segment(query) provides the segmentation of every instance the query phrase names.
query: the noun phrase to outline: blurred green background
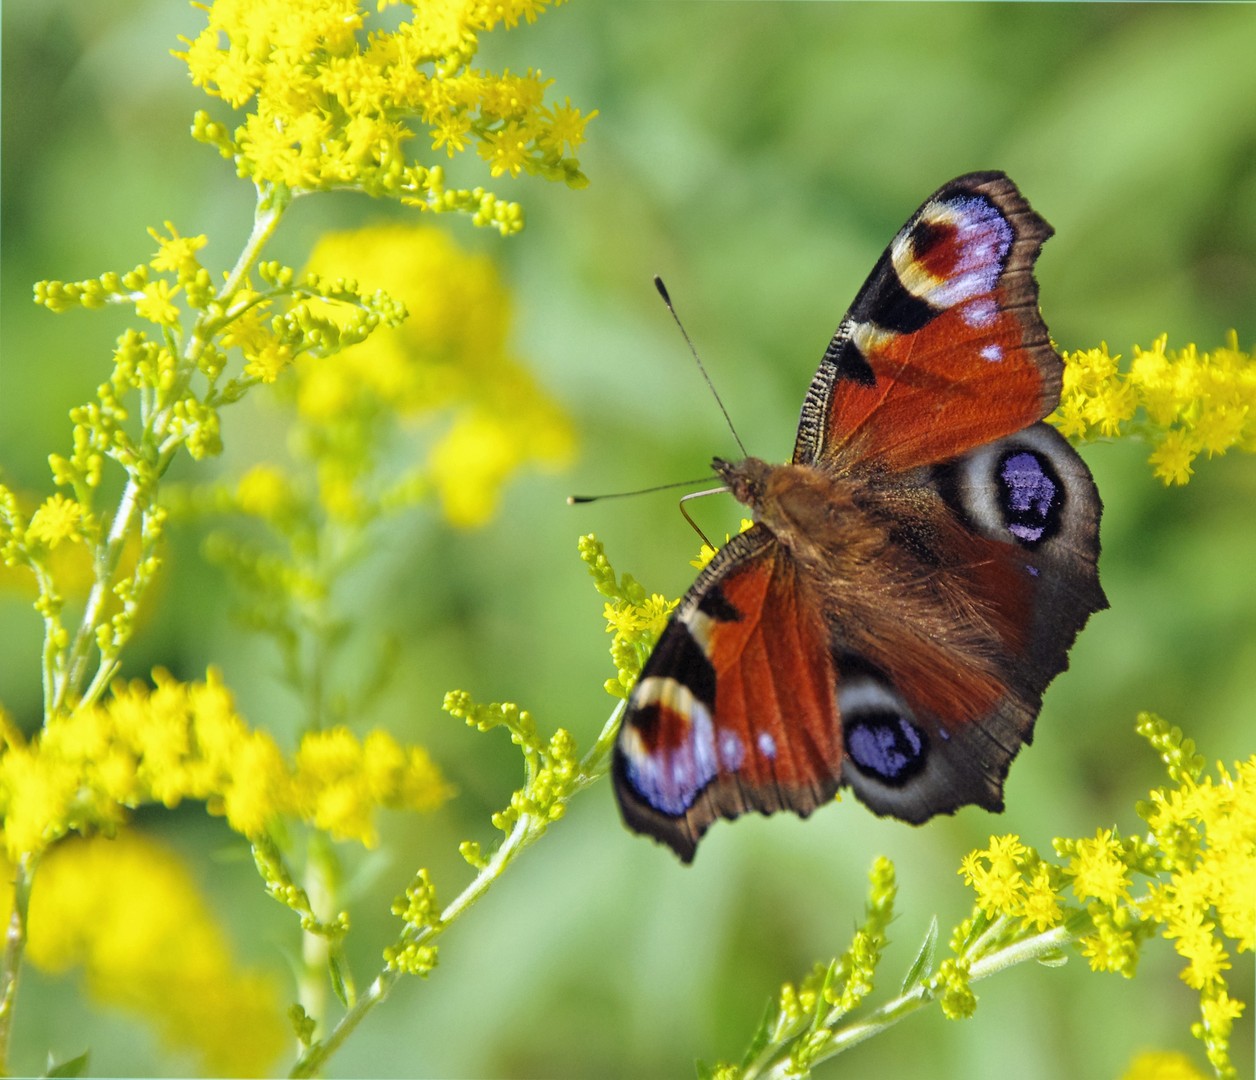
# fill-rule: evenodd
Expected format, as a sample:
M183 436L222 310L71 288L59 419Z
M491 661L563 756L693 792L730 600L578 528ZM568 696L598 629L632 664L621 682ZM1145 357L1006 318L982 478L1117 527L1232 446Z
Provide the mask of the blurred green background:
M444 900L468 879L456 842L496 836L487 821L519 782L519 758L504 736L475 734L438 710L446 688L522 703L545 730L565 725L587 746L611 710L602 605L575 553L576 536L596 530L618 569L671 596L687 587L697 543L668 494L568 509L567 492L619 490L701 475L711 456L736 449L649 280L661 273L750 451L783 461L808 380L842 312L895 229L934 187L968 169L1005 169L1057 231L1039 262L1042 310L1060 347L1149 345L1158 334L1211 349L1234 327L1244 348L1256 342L1256 8L1244 5L824 4L576 1L525 27L484 38L478 63L492 70L540 67L579 108L600 110L580 159L592 185L580 193L529 178L495 187L527 207L528 230L506 242L454 218L434 219L471 247L494 252L516 297L516 347L576 420L582 444L568 475L519 478L496 522L457 534L428 514L397 523L355 580L348 608L365 627L406 635L395 684L364 722L430 746L461 795L435 819L386 819L380 852L345 857L361 881L350 940L359 979L368 977L396 926L386 907L418 865L429 865ZM445 940L431 981L405 981L332 1060L332 1076L688 1076L694 1059L737 1058L775 989L844 948L862 911L867 870L878 853L896 860L902 893L881 989L895 990L933 913L949 928L971 904L956 867L993 832L1013 831L1043 850L1054 836L1140 828L1132 806L1163 774L1132 724L1145 707L1185 727L1211 761L1251 754L1256 684L1255 460L1238 454L1199 463L1190 486L1166 491L1145 463L1147 447L1130 443L1085 448L1105 501L1102 572L1112 609L1093 619L1047 698L1034 743L1012 769L1002 818L973 809L917 829L874 817L850 798L803 823L787 816L716 826L691 869L620 827L609 783L593 789ZM186 131L203 98L168 51L203 24L193 8L170 0L8 0L3 9L3 301L0 450L6 483L46 495L48 453L68 446L68 411L105 378L120 313L50 315L29 302L32 281L88 277L150 258L149 224L210 235L207 264L230 263L249 227L252 189ZM962 1024L923 1014L827 1066L827 1076L1116 1078L1140 1049L1181 1049L1204 1061L1187 1030L1197 1014L1168 942L1150 944L1137 979L1091 974L1077 958L1063 968L1023 967L978 985L978 1014ZM190 530L176 533L157 606L130 656L129 675L161 665L190 680L219 663L250 722L286 732L297 708L275 679L275 657L230 622L231 597ZM92 1005L76 978L31 975L22 987L14 1068L30 1071L91 1046L93 1073L170 1074L186 1069L136 1019ZM140 814L139 824L187 851L240 951L285 979L294 919L262 895L239 839L196 807ZM0 596L0 699L28 729L38 718L39 622L23 599ZM393 207L342 195L302 201L287 218L273 253L299 265L319 232L402 215ZM227 454L201 471L235 475L254 460L272 412L253 406L227 413ZM734 527L739 507L708 499L696 511L710 533ZM1235 1043L1241 1073L1252 1065L1251 1007ZM1252 955L1237 959L1232 985L1251 1000Z

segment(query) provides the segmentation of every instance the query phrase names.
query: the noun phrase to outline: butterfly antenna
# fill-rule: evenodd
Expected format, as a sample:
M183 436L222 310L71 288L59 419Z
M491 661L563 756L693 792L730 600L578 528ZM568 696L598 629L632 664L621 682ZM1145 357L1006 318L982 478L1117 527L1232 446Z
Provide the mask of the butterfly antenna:
M630 491L592 495L571 495L566 498L568 505L584 504L607 499L628 497L646 494L683 487L688 487L708 482L710 476L705 476L694 480L673 482ZM693 497L688 494L685 498Z
M656 288L667 307L686 342L699 369L718 405L734 438L744 457L750 457L733 424L731 418L702 361L693 343L676 311L661 277L655 275L653 280Z

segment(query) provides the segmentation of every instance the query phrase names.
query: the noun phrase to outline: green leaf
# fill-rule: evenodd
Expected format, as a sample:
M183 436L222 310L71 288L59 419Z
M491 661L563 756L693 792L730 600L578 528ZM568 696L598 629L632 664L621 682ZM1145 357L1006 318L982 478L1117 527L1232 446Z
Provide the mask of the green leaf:
M762 1019L751 1040L741 1063L741 1068L746 1069L754 1062L762 1051L769 1045L776 1015L776 1003L774 999L769 998Z
M905 994L922 982L927 973L932 972L939 930L937 917L934 916L919 950L904 978L900 993Z
M1069 958L1067 954L1064 950L1060 949L1045 954L1037 958L1037 962L1043 966L1052 967L1061 967L1068 963Z
M816 996L816 1001L811 1024L811 1031L816 1033L823 1025L824 1019L828 1013L830 1005L830 992L838 970L838 959L833 959L829 964Z
M88 1071L89 1057L90 1051L85 1051L76 1057L54 1064L51 1055L44 1076L51 1078L76 1078L86 1075Z
M333 950L328 961L329 971L331 978L333 990L340 1002L346 1008L351 1007L345 983L345 975L342 965L342 958L337 950Z

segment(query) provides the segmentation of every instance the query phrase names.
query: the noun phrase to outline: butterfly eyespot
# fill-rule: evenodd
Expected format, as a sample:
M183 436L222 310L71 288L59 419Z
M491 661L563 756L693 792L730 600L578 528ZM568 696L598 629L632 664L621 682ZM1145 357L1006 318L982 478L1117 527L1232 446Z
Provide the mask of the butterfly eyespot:
M1060 434L1046 424L1035 424L1022 432L974 450L960 458L933 468L931 481L943 499L970 529L1036 553L1034 564L1041 556L1041 549L1053 546L1093 543L1094 532L1087 533L1086 518L1093 501L1093 483L1084 464ZM1036 567L1029 574L1037 576Z
M1059 529L1065 502L1065 489L1058 474L1045 455L1026 449L1016 449L1006 453L1000 458L996 472L1002 487L1001 504L1007 530L1022 545L1032 548L1053 536Z
M888 685L869 675L860 675L839 684L838 707L842 722L846 749L850 762L862 772L892 786L904 784L923 769L927 759L929 743L926 734L910 717L910 711L897 693Z
M715 777L720 766L730 767L726 761L717 762L715 735L711 713L684 685L672 679L656 677L642 680L634 692L630 711L623 724L617 750L625 779L647 805L667 815L680 816L691 806L699 794ZM725 755L743 750L742 746L731 747L722 739L719 751ZM668 732L674 737L666 741L659 736Z
M879 720L858 723L846 732L846 746L852 762L865 773L873 774L887 784L902 785L923 768L927 755L927 740L923 731L900 715L888 713Z

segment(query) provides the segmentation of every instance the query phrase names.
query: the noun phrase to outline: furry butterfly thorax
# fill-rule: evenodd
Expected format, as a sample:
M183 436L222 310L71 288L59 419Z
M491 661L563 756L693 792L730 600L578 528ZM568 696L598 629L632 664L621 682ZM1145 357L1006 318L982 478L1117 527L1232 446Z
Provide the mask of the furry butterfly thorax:
M805 817L847 784L873 811L917 823L972 803L998 812L1010 762L1031 735L1047 684L1066 667L1068 650L1091 614L1108 606L1098 578L1100 499L1087 467L1065 440L1042 420L1058 405L1062 368L1038 309L1033 263L1051 230L1003 173L982 171L957 178L936 191L896 234L837 328L805 397L792 462L777 467L755 458L712 464L733 495L752 510L756 523L718 551L671 616L630 697L611 762L615 790L625 822L691 861L700 838L717 818L787 809Z

